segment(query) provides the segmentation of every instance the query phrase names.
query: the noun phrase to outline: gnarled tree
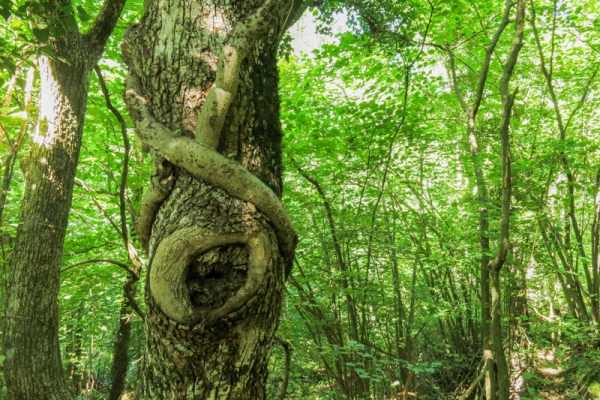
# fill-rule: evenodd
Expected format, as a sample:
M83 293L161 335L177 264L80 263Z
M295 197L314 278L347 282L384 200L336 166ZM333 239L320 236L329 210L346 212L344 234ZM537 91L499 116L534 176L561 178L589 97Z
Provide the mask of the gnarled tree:
M144 197L138 219L138 233L150 259L146 292L147 314L147 340L142 381L136 393L136 399L178 399L209 398L264 399L268 358L280 311L284 281L291 265L296 239L292 226L279 198L281 193L281 129L279 120L278 77L276 62L277 41L284 26L299 6L299 1L254 0L248 1L146 2L145 13L139 24L129 30L123 41L123 56L129 68L126 102L138 134L153 157L154 168L150 188Z

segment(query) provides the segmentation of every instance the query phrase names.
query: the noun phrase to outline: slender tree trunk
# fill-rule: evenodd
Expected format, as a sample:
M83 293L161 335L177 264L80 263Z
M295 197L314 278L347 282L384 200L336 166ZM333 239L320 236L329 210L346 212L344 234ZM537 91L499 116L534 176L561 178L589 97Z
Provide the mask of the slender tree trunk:
M560 157L564 173L567 178L567 189L568 211L565 216L570 226L565 230L569 236L571 226L577 242L574 248L577 252L585 274L587 285L587 289L591 299L591 321L595 324L599 323L600 313L599 304L594 300L597 296L597 282L592 275L597 272L593 271L594 266L592 262L592 273L590 273L590 264L585 251L582 230L579 225L576 213L576 198L575 193L576 183L576 176L573 172L571 164L565 151L561 149ZM562 113L555 87L552 66L554 52L548 60L544 54L539 33L536 24L536 14L535 7L531 7L531 24L540 61L540 65L553 106L561 143L566 140L570 121L573 117L583 106L589 94L594 80L600 69L599 67L595 68L588 79L579 100L566 118ZM595 214L592 231L592 254L597 248L597 237L594 232L598 230L597 221L597 199L595 199ZM555 32L555 24L552 29L551 38L554 48ZM574 266L571 252L568 264ZM576 290L581 291L580 286ZM557 14L555 9L554 18Z
M453 88L467 117L467 132L471 158L474 165L480 212L479 216L480 244L482 252L481 263L481 278L482 340L486 399L491 400L497 397L502 400L508 400L510 388L508 369L503 349L501 323L501 294L499 274L508 254L508 246L511 192L511 179L509 133L510 117L515 94L510 94L508 85L522 45L525 4L524 0L518 0L515 35L501 79L502 111L502 119L500 129L502 144L502 200L501 231L498 255L494 260L490 260L489 222L487 185L480 156L481 150L475 128L475 120L480 106L493 52L503 32L510 21L511 10L515 4L508 0L504 4L504 10L502 20L491 41L490 45L486 47L486 54L473 106L469 108L459 88L453 54L449 49L449 65Z
M154 154L153 184L141 204L138 232L148 250L150 262L146 292L147 315L146 320L147 338L142 378L135 399L264 399L269 355L280 312L284 282L295 244L295 237L278 198L281 194L281 133L277 87L276 41L286 16L297 4L271 0L265 2L256 0L244 2L147 2L143 19L128 31L123 43L123 56L130 70L126 100L138 134Z
M502 201L500 229L500 237L497 257L490 263L491 277L492 306L491 308L493 349L497 370L498 398L502 400L509 400L510 394L510 379L507 361L504 352L501 316L501 296L500 273L509 254L509 238L511 198L512 188L511 159L509 128L514 102L518 89L511 93L509 89L509 83L516 65L520 51L523 46L524 22L526 4L525 0L518 0L515 18L515 34L507 60L503 70L500 87L502 99L502 117L499 131L502 145Z
M113 363L111 369L111 388L108 396L108 400L118 400L124 390L126 382L126 375L129 364L129 349L131 333L131 328L132 310L125 294L119 314L119 323L115 338L113 350Z
M67 381L70 385L71 389L75 395L80 395L83 383L83 356L83 332L81 320L84 318L85 304L83 302L79 304L75 313L71 319L71 323L66 327L68 338L63 355L67 358L66 367L66 377Z
M593 320L599 323L600 321L600 268L599 258L600 234L600 169L596 174L595 186L594 211L594 216L590 234L591 238L592 272L592 287L590 292L592 313L594 316Z
M554 231L554 227L550 224L547 224L540 220L540 230L553 265L562 288L571 314L576 319L585 323L589 321L587 309L581 290L581 284L576 276L572 267L564 253L562 244ZM560 265L556 256L558 254L560 261ZM547 236L552 235L552 238Z
M345 261L342 250L331 205L326 195L319 182L310 176L292 159L298 171L310 184L314 186L322 200L326 212L330 233L334 248L338 267L341 277L340 279L343 293L346 300L347 312L347 318L349 325L349 336L351 341L359 342L359 329L358 316L356 304L356 300L352 293L351 283L348 278L349 266ZM346 378L349 384L351 394L346 394L351 398L360 397L370 392L370 385L368 379L363 378L352 368ZM363 365L364 369L368 367Z

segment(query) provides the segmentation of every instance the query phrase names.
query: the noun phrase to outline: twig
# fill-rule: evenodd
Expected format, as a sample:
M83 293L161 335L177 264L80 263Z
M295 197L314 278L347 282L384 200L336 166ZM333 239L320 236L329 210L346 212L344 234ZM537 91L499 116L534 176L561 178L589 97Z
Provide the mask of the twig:
M123 168L121 176L119 196L120 204L119 203L121 227L121 233L130 261L136 266L138 273L141 271L142 265L138 258L138 253L129 238L126 214L126 197L127 179L130 159L131 147L127 132L127 125L125 119L115 106L112 104L108 90L100 69L96 63L95 72L98 78L106 103L107 107L113 114L118 121L120 126L121 134L124 146L124 151Z
M61 269L60 272L61 273L65 272L78 266L95 263L109 263L120 267L125 270L130 274L137 279L139 279L139 275L126 264L115 260L109 259L92 259L73 264L67 267Z
M91 199L96 206L117 232L119 236L123 236L122 231L114 221L110 215L94 196L90 194ZM87 193L91 193L92 189L85 184L81 179L75 177L75 184L83 188Z
M458 400L466 400L473 392L481 380L484 378L486 370L482 368L482 370L475 380L472 383L469 387L461 396Z
M289 341L283 339L278 336L274 336L274 340L280 344L283 348L285 353L285 364L284 379L282 385L281 391L279 396L279 400L284 400L286 396L287 389L289 381L289 375L291 360L291 352L290 345Z
M126 282L123 287L124 294L128 301L128 305L132 308L141 319L145 321L145 313L141 309L138 304L132 292L133 286L139 279L139 276L137 277L131 274L129 274Z

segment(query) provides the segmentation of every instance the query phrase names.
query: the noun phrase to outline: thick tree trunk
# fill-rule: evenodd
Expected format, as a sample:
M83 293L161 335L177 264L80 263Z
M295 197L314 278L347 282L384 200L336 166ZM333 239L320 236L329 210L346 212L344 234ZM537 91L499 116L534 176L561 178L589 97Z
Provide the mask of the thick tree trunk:
M86 34L82 35L74 26L63 23L74 15L71 3L66 0L46 1L44 7L53 16L44 22L62 34L49 40L57 59L41 57L39 61L41 84L38 121L29 156L21 162L26 174L25 188L15 246L11 258L3 341L5 357L4 368L9 397L13 400L48 399L70 399L74 397L65 382L58 339L59 320L58 299L60 284L60 268L83 129L90 74L104 50L104 46L122 10L124 0L107 0Z
M129 30L123 42L123 55L130 69L129 88L126 100L140 137L153 149L155 166L153 185L142 204L139 231L143 241L147 237L150 262L146 295L147 313L146 321L147 337L142 379L135 399L264 399L268 359L280 312L289 251L285 260L285 237L277 221L283 217L277 198L281 192L281 133L277 87L276 40L290 3L254 0L245 2L148 2L141 22ZM259 192L268 197L279 211L261 205ZM246 176L240 165L260 179L267 186ZM248 183L241 183L240 173Z
M65 234L71 202L74 178L78 159L87 94L90 70L81 65L69 66L61 62L42 58L40 62L41 87L39 120L33 141L31 151L25 163L26 183L24 198L20 213L20 222L11 263L9 291L7 297L6 320L4 342L6 380L10 399L69 399L73 397L64 380L58 340L59 317L57 300L60 284L59 273Z

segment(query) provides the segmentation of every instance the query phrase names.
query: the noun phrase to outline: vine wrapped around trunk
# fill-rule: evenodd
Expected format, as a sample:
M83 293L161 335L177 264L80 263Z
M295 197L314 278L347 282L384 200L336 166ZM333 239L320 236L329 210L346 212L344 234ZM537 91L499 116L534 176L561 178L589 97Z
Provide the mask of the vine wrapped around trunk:
M153 154L154 168L151 184L140 209L138 233L150 258L146 297L147 308L147 341L142 382L136 393L138 399L170 399L213 398L264 399L268 359L273 336L277 327L285 279L290 269L296 243L296 235L281 202L281 133L277 87L276 49L280 28L297 4L276 0L242 2L148 2L141 22L129 30L123 41L123 56L130 68L125 99L139 136Z

